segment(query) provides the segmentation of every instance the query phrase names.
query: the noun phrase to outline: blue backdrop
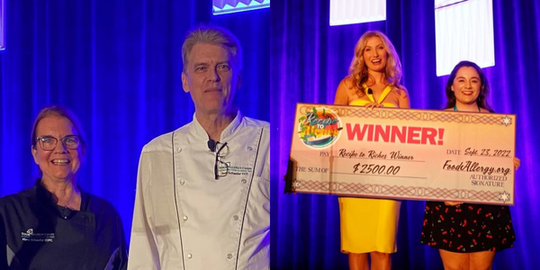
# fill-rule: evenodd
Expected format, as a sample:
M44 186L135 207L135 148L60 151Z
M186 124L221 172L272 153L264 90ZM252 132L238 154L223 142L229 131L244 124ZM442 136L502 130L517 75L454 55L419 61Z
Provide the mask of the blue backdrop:
M271 115L272 131L272 221L272 269L348 269L347 255L340 253L338 197L317 195L283 195L284 182L293 128L295 106L297 102L330 104L334 102L335 91L341 79L346 77L357 39L367 30L379 30L387 34L395 46L401 58L404 69L403 83L410 92L411 107L421 109L441 109L445 103L444 86L448 77L436 77L435 46L435 23L434 1L412 0L387 0L387 21L341 26L329 26L329 1L294 1L272 0L271 14L272 30L271 70L272 76L271 86L276 93L271 100L271 107L281 113ZM539 120L540 114L536 107L540 94L537 89L540 70L540 5L539 1L514 0L494 0L495 66L484 69L493 88L489 101L497 112L517 114L516 154L521 160L521 167L516 173L516 204L511 209L516 236L515 247L496 254L494 269L540 269L540 258L536 249L540 233L540 213L537 209L540 199L536 167L540 162ZM394 269L442 269L442 264L437 251L419 243L425 202L417 201L406 201L402 204L398 238L398 251L393 257Z
M80 117L89 138L89 156L81 171L79 180L82 188L112 202L121 214L129 238L138 158L142 146L155 136L175 129L191 120L194 108L189 96L181 88L181 42L188 29L202 22L220 25L228 28L238 36L245 49L243 85L237 95L237 102L245 115L272 121L272 269L346 269L348 257L339 252L339 219L337 198L329 196L283 195L283 181L292 133L292 115L297 102L332 103L338 83L346 75L356 41L367 30L374 29L384 31L396 46L404 67L404 84L409 90L413 108L440 109L445 101L443 90L447 77L435 77L434 9L432 1L387 0L387 20L383 22L330 27L328 23L328 1L297 1L273 0L271 9L212 17L210 1L93 0L83 1L30 1L6 0L6 51L0 52L1 120L0 197L32 186L36 171L30 152L30 130L33 119L41 107L52 103L70 107ZM540 202L534 166L540 163L540 143L538 139L540 114L535 106L540 94L536 89L540 67L540 2L522 0L494 0L494 14L496 66L485 69L493 89L490 101L497 112L518 114L516 151L523 164L516 174L516 206L511 208L517 239L515 247L497 254L495 269L540 269L540 257L535 255L535 243L540 237L540 213L535 206ZM437 251L418 244L424 203L416 201L403 202L398 239L398 253L393 256L395 269L443 269Z
M183 91L181 81L181 44L188 30L201 23L217 25L227 28L237 35L244 48L243 83L235 98L244 115L269 121L269 65L270 9L265 9L241 13L216 16L211 16L211 1L99 0L73 1L30 1L6 0L6 51L0 51L1 120L0 196L17 192L33 185L37 171L31 155L30 136L32 122L40 109L49 104L58 104L72 109L80 118L88 137L89 149L86 162L79 173L78 181L83 189L109 200L119 210L129 239L135 192L138 158L143 145L158 135L171 131L191 121L194 111L190 96Z

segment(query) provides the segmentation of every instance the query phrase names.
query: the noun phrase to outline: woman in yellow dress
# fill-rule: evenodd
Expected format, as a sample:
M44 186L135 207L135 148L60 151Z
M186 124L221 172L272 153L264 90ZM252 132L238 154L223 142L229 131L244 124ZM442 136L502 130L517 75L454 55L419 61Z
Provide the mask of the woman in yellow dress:
M409 108L409 99L407 90L400 83L402 71L399 58L393 45L385 35L378 31L368 31L361 36L355 47L355 53L349 71L349 75L342 80L337 89L335 100L335 105L347 105L364 106L369 109L384 107ZM401 202L396 200L340 197L339 202L340 209L341 251L349 255L349 263L350 269L370 269L368 254L371 260L371 269L391 269L391 254L397 252L396 238Z

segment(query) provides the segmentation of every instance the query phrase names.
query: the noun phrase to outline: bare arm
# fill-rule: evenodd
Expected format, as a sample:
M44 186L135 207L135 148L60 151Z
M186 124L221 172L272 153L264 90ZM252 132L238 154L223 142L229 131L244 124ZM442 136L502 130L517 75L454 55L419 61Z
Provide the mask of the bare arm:
M410 102L409 95L407 89L403 86L401 86L400 96L398 101L399 103L399 108L410 108Z
M346 81L345 79L341 81L337 89L334 102L335 105L348 105L349 103L349 93L348 95L349 88L347 85Z

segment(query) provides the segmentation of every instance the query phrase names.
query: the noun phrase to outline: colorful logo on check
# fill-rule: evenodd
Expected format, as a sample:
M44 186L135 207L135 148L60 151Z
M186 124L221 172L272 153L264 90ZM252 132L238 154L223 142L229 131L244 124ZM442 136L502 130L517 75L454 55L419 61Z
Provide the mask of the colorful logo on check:
M314 149L323 149L329 147L338 140L342 129L341 121L336 113L330 109L323 107L314 107L307 110L303 116L298 119L298 134L305 145Z

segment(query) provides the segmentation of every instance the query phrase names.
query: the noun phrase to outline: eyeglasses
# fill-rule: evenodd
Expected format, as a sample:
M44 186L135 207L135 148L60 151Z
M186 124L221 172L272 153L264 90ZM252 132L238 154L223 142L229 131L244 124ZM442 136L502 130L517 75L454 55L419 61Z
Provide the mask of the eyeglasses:
M49 151L54 150L56 147L59 139L56 138L52 136L43 136L37 138L35 142L39 142L39 144L42 150ZM76 149L79 147L81 140L79 136L77 135L68 135L64 137L60 139L60 140L65 147L72 150Z
M228 174L230 163L221 161L222 158L226 157L229 153L229 148L226 142L222 144L218 142L217 144L217 148L218 150L216 154L215 165L214 169L215 175L215 180L217 180L221 177L225 177Z

